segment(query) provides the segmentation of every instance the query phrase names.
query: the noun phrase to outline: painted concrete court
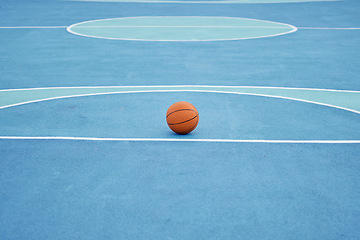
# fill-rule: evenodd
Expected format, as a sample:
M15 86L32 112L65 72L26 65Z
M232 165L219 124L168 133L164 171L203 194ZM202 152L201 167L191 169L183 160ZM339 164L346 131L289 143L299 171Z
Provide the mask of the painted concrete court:
M82 36L116 40L160 41L212 41L239 40L278 36L291 33L297 31L296 27L286 24L272 22L268 21L240 18L218 17L172 17L139 17L129 18L103 19L75 24L68 27L67 30L71 33Z
M6 1L0 3L0 239L253 239L358 239L360 232L360 90L359 78L360 6L359 1L257 0L190 1L180 0L106 0L64 1L60 0ZM176 101L189 101L199 110L200 123L193 133L184 136L173 133L165 123L166 109Z

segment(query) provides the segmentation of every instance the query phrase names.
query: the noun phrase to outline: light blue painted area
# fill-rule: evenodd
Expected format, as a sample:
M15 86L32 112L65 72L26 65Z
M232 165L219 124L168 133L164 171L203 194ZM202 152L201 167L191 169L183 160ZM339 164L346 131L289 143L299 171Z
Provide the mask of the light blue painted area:
M252 19L224 17L131 17L125 18L106 19L90 21L74 24L66 29L71 33L83 36L108 39L129 40L160 41L205 41L228 40L234 40L258 38L276 36L294 32L297 28L288 24Z
M184 91L205 92L214 92L232 94L256 95L260 96L307 102L342 109L360 114L360 91L342 91L322 89L281 88L271 87L261 87L207 86L116 86L114 87L74 87L52 88L30 89L6 90L0 91L0 109L24 104L34 102L39 102L54 99L68 98L93 95L116 94L125 93L148 92L180 92Z
M292 142L307 141L338 143L353 141L360 142L360 115L355 113L309 103L276 98L261 94L250 95L257 91L249 89L248 94L246 89L214 88L181 87L177 88L161 87L148 88L144 87L129 89L123 87L119 89L111 88L105 90L97 89L93 91L71 91L62 99L47 101L7 108L0 110L0 140L9 137L31 139L31 137L40 137L60 140L55 137L65 137L64 140L76 139L102 141L109 139L136 141L164 139L160 141L217 141L234 140L274 142L279 141L288 143ZM200 116L199 126L190 134L182 136L173 133L168 127L165 120L166 110L172 103L183 100L193 103L198 109ZM46 96L51 100L51 93ZM57 92L60 99L61 92ZM115 94L117 91L123 94ZM274 94L269 91L267 94ZM281 92L276 93L281 96Z
M72 87L4 90L0 91L0 127L1 136L28 137L54 137L59 136L91 139L96 138L103 139L107 138L126 139L162 139L166 140L175 139L180 141L184 138L170 132L165 123L164 114L171 103L182 100L190 101L200 108L200 126L192 134L185 136L184 141L191 140L237 140L292 141L320 141L325 140L335 143L346 141L359 140L360 96L360 92L319 89L231 86L197 86L129 86L95 87ZM16 107L22 105L29 105L26 107ZM23 116L20 118L13 117L19 115ZM43 102L43 104L31 104Z
M102 2L129 2L150 3L204 3L209 4L214 3L218 4L220 3L239 4L244 3L249 4L254 3L252 4L259 3L289 3L310 2L320 2L339 1L337 0L219 0L187 0L72 0L75 1L81 1Z

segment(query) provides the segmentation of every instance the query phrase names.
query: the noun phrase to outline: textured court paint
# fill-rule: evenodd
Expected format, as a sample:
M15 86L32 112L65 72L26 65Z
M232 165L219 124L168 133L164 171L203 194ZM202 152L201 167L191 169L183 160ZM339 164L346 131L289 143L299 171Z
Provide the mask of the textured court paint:
M150 17L132 17L94 20L79 23L72 25L67 28L68 32L81 36L117 40L159 41L210 41L237 40L259 38L278 36L294 32L298 29L293 26L286 24L267 21L254 19L226 17L202 17L198 16L192 17L167 16L159 17L152 16Z
M3 71L0 89L58 86L60 81L61 86L138 85L175 85L180 84L282 86L360 90L359 85L355 80L359 70L353 65L358 60L359 35L357 30L305 30L279 37L245 41L232 41L199 45L184 44L180 46L175 43L99 41L95 39L84 39L67 33L62 29L1 29L1 36L2 56L9 56L1 64ZM91 19L111 17L119 17L119 8L123 8L124 12L123 16L147 16L164 14L166 8L166 15L205 15L214 16L219 8L223 9L220 15L225 15L263 19L292 24L296 26L313 27L358 27L355 12L350 10L357 8L358 3L353 1L292 4L272 4L204 5L200 8L185 4L173 8L171 3L166 5L150 4L140 8L140 4L103 4L55 1L41 1L41 7L23 0L21 4L15 4L14 11L7 11L3 7L1 13L1 26L63 26ZM300 6L313 6L304 11L297 11ZM106 13L106 16L98 16L98 12ZM346 12L345 18L340 16L340 12ZM84 51L85 47L93 51ZM323 71L323 66L327 66L327 70ZM318 15L319 11L326 16ZM20 14L10 14L15 11ZM143 66L140 72L138 66Z
M2 208L2 235L7 239L120 239L256 239L342 239L356 239L359 233L358 219L360 191L359 186L359 166L360 150L357 145L349 144L294 144L215 143L209 148L209 143L106 142L1 140L0 152L7 154L1 158L0 190L3 196L0 200Z
M311 2L325 2L338 1L342 1L340 0L223 0L221 1L217 0L211 1L207 0L201 1L171 0L71 0L74 1L79 1L100 2L127 2L148 3L191 3L202 4L200 3L207 4L239 4L244 3L248 4L261 3L269 3L267 4L276 3L290 3Z
M28 141L36 141L36 137L51 138L59 137L81 139L95 139L99 142L106 142L106 138L116 141L133 141L154 142L158 139L165 139L157 142L176 141L185 142L189 139L209 140L220 139L219 141L233 140L235 142L259 141L279 143L279 141L288 142L308 141L336 143L360 140L360 115L328 107L294 101L245 95L204 92L157 92L118 94L81 97L42 102L4 109L0 110L0 136L35 137ZM166 123L166 111L170 104L180 100L184 100L194 103L198 108L201 117L199 126L195 131L185 136L177 135L170 130Z
M243 94L277 98L300 101L328 106L342 109L360 114L360 92L356 91L345 91L321 89L289 88L263 87L208 86L114 86L112 87L74 87L26 89L0 90L0 109L36 102L57 99L76 97L95 95L114 94L126 93L163 92L179 92L183 91L224 93L231 94Z
M67 239L167 239L240 239L244 240L285 239L357 239L360 234L360 148L358 144L304 144L173 142L132 142L45 140L0 140L1 169L0 174L0 239L62 240ZM187 84L192 85L283 86L359 90L359 31L304 30L282 37L243 41L180 44L176 43L105 41L68 35L64 29L2 29L0 35L0 49L1 89L68 86L167 85ZM62 26L90 19L126 16L175 15L220 15L258 18L293 24L297 26L340 27L358 27L360 1L350 0L341 2L289 4L198 4L124 4L67 2L51 0L7 0L1 2L0 19L2 26L44 25ZM320 114L316 126L321 128L321 119L325 124L335 119L352 119L354 126L345 121L339 121L359 134L359 116L348 112L299 102L224 94L197 93L154 93L81 98L47 102L0 110L0 118L9 120L14 129L22 130L14 121L28 120L22 126L44 126L40 120L63 119L62 129L69 129L79 109L66 109L75 102L83 106L90 102L96 105L90 110L102 109L114 100L129 99L126 103L146 95L150 100L178 95L197 96L198 100L213 99L244 100L251 105L257 100L264 105L257 105L261 114L269 107L289 105L305 113ZM266 111L281 121L287 115ZM72 129L51 136L75 135ZM314 123L309 116L305 126L311 127ZM48 124L50 130L55 126ZM46 136L44 129L41 136Z
M0 136L0 140L57 140L80 141L100 141L123 142L192 142L225 143L266 143L289 144L359 144L360 140L262 140L240 139L202 139L170 138L109 138L87 137L43 137L9 136Z

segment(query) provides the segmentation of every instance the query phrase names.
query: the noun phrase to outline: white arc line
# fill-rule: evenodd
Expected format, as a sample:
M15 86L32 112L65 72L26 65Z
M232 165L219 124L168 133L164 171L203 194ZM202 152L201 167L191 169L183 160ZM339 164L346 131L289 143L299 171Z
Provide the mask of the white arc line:
M360 140L275 140L241 139L204 139L168 138L109 138L87 137L63 137L59 136L49 137L40 137L18 136L0 136L0 140L60 140L83 141L102 141L125 142L202 142L225 143L273 143L296 144L359 144Z
M284 99L302 102L325 106L339 109L360 114L360 111L355 110L348 108L343 107L330 104L313 101L308 100L289 97L274 95L254 93L238 92L225 91L213 90L181 90L149 90L127 91L114 91L110 92L92 93L74 95L70 95L60 96L48 98L40 99L13 104L8 105L0 106L0 109L2 109L33 103L52 100L70 98L78 97L95 96L103 95L120 94L144 93L157 93L178 92L196 92L215 93L234 94L241 95L258 96L274 98Z
M353 28L338 28L322 27L297 27L298 29L302 29L317 30L360 30L360 28L355 27Z
M289 24L282 23L265 20L245 18L235 17L208 16L138 16L136 17L132 17L112 18L93 20L78 23L71 25L66 29L68 32L79 36L97 38L102 39L115 40L138 41L142 41L177 42L202 42L223 41L227 41L242 40L262 38L272 37L279 36L292 33L298 30L296 27ZM248 20L266 22L264 23L269 23L281 25L281 28L287 29L290 31L278 33L270 35L249 37L232 37L223 39L219 38L209 39L187 39L183 40L173 39L153 39L131 38L111 37L107 37L85 34L76 32L71 29L78 28L82 25L90 23L106 21L111 20L135 19L154 18L169 18L169 17L178 19L185 18L195 18L202 19L200 18L236 19Z
M213 85L156 85L122 86L118 86L85 86L63 87L47 87L31 88L9 89L0 89L0 92L23 91L43 90L64 89L93 89L116 88L126 88L130 89L143 88L185 88L199 87L204 88L230 88L234 89L243 88L267 89L298 90L320 91L331 92L343 92L356 93L360 93L360 91L353 90L335 89L308 88L285 87L263 86L229 86L225 85L221 86Z

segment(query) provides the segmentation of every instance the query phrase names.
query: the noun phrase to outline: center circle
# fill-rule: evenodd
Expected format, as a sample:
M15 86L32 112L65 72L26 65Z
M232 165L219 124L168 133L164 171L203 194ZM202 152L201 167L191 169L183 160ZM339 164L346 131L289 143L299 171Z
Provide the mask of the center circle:
M88 21L75 24L68 27L67 31L74 34L82 36L107 39L124 40L153 41L211 41L234 40L250 39L277 36L294 32L298 29L288 24L274 22L254 19L226 17L173 17L175 16L159 17L148 16L146 17L134 17L105 19Z

